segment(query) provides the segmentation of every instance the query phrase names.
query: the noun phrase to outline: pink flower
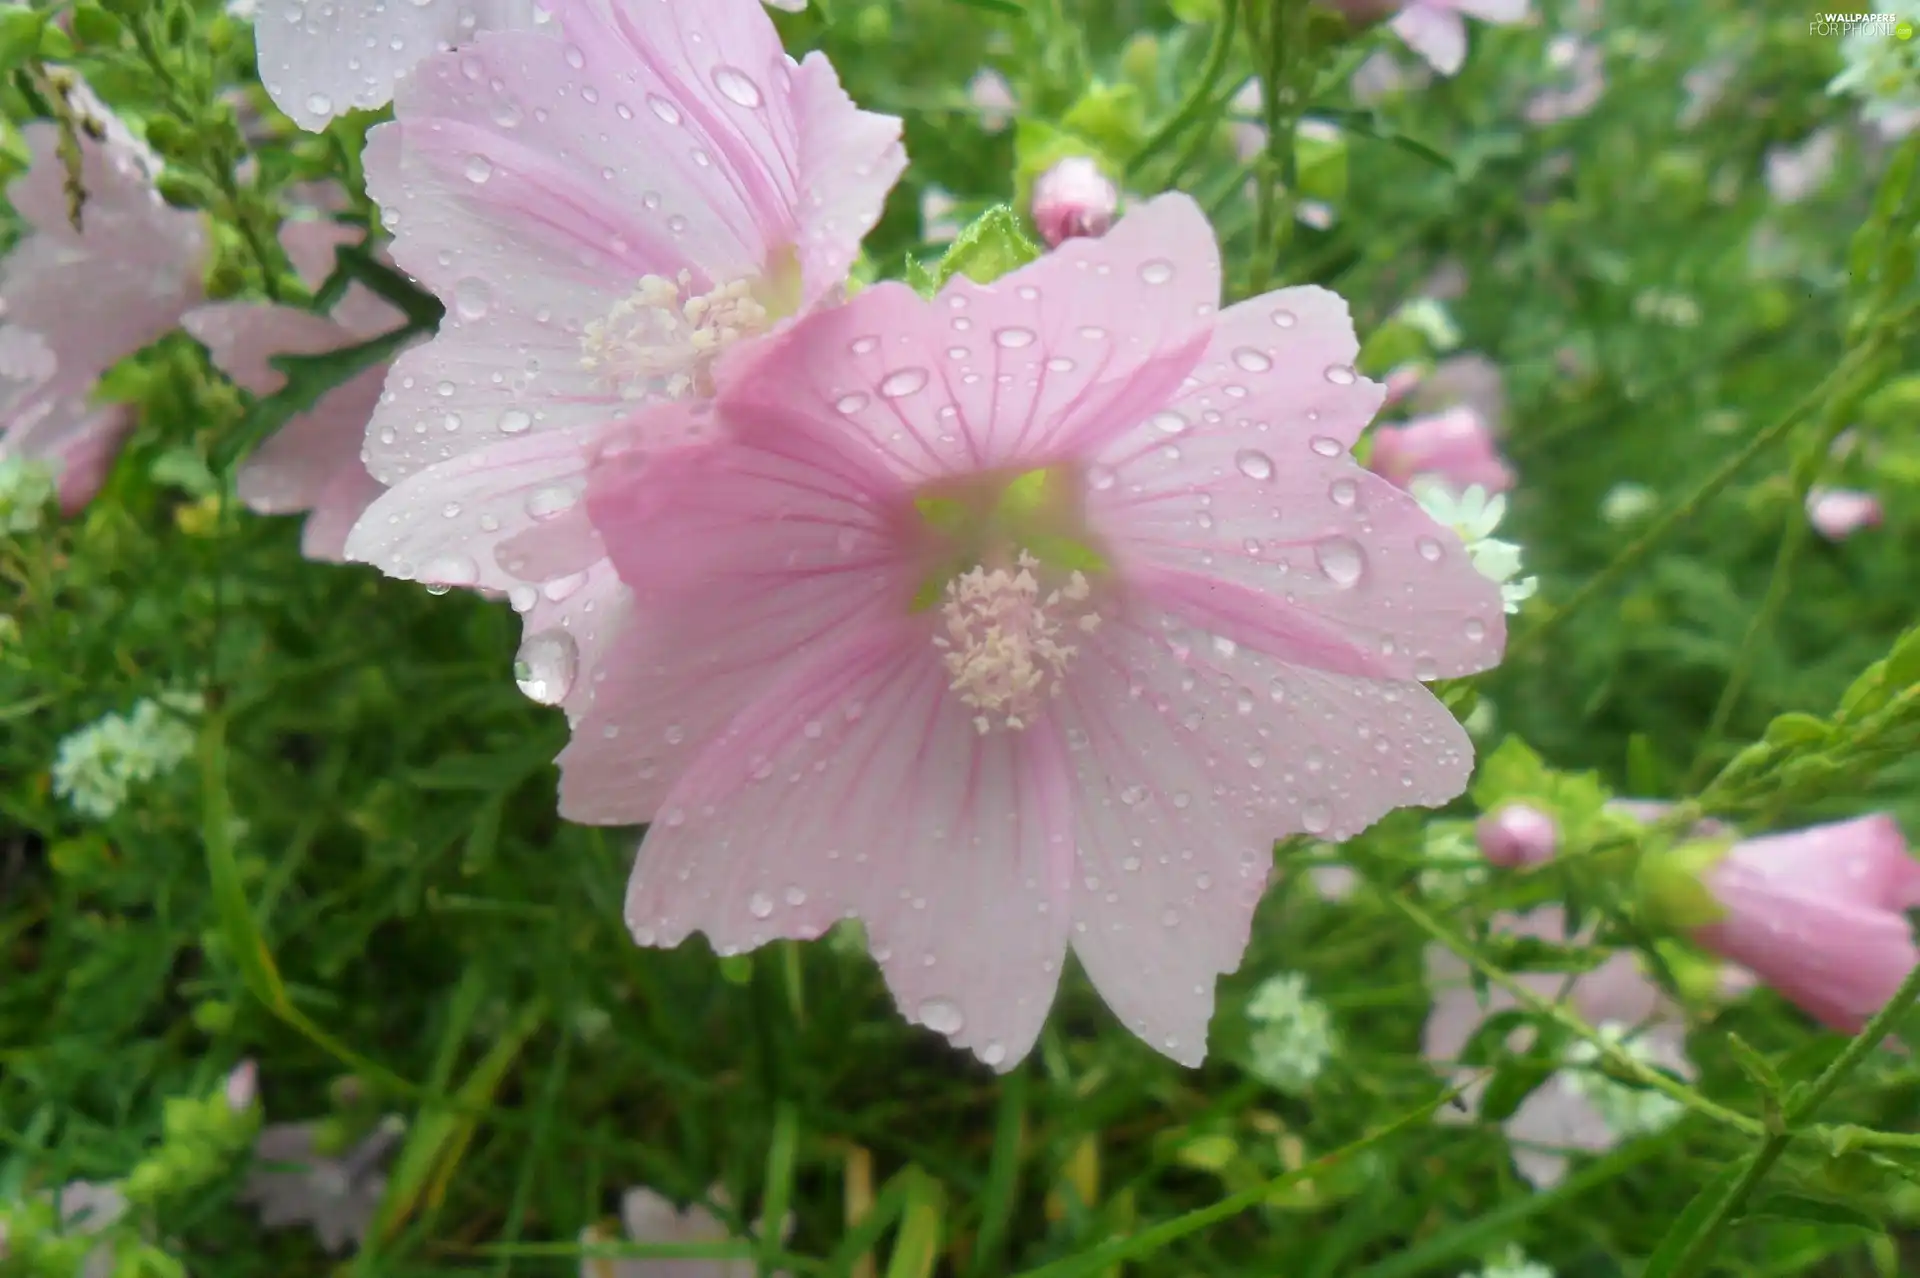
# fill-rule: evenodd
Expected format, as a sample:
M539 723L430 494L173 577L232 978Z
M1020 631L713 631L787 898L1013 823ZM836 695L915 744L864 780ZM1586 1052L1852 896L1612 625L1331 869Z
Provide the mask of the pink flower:
M60 503L71 514L96 494L135 419L130 408L91 404L93 386L108 368L166 334L200 297L207 239L199 215L166 206L153 186L160 162L82 85L68 93L74 110L98 126L100 137L81 133L81 177L86 196L78 229L69 217L65 170L57 154L58 130L50 121L28 124L22 132L33 157L29 169L9 188L9 198L30 229L0 264L0 457L46 462L57 469Z
M257 1207L262 1225L269 1229L308 1224L325 1250L337 1255L365 1244L386 1191L387 1179L380 1167L404 1135L404 1122L390 1115L352 1149L338 1156L324 1155L316 1148L321 1129L317 1123L273 1124L262 1129L254 1149L256 1166L250 1169L238 1198Z
M1495 438L1504 431L1507 406L1503 375L1498 365L1482 354L1466 353L1440 360L1408 397L1411 410L1417 413L1430 414L1461 406L1472 409Z
M1512 488L1515 477L1500 455L1489 428L1474 410L1463 405L1431 417L1420 418L1401 426L1380 426L1373 433L1373 448L1368 464L1371 470L1404 489L1420 476L1435 476L1459 492L1476 485L1493 494Z
M992 68L983 68L968 82L968 99L978 113L982 129L990 134L1004 130L1013 119L1018 104L1011 85L1001 73Z
M1280 833L1347 838L1398 805L1441 803L1460 791L1472 763L1467 735L1419 681L1487 668L1505 644L1499 592L1411 498L1354 465L1347 453L1382 396L1350 367L1358 349L1343 301L1319 288L1285 289L1216 313L1221 275L1213 234L1192 199L1175 193L1140 206L1101 240L1076 240L988 286L958 277L932 302L889 282L803 320L724 390L713 411L727 442L597 471L587 504L636 603L637 627L593 694L562 762L562 813L594 823L653 819L628 892L627 920L640 944L672 946L699 930L724 954L858 918L904 1012L1003 1070L1027 1054L1045 1017L1069 943L1110 1007L1151 1045L1188 1064L1203 1058L1215 976L1238 965Z
M126 1214L129 1205L119 1188L113 1183L69 1182L53 1195L63 1232L71 1234L92 1235L112 1229ZM110 1242L103 1242L89 1251L76 1278L110 1278L115 1270L115 1252ZM0 1260L6 1259L4 1232L0 1234Z
M223 1086L223 1095L230 1110L236 1114L245 1112L253 1107L258 1097L258 1067L255 1061L249 1059L243 1061L230 1072Z
M395 86L414 66L435 52L469 42L481 31L529 27L550 21L543 0L433 0L397 4L384 0L258 0L255 30L260 80L277 106L304 129L321 131L334 116L356 109L378 109L393 99Z
M1522 21L1528 14L1528 0L1417 0L1404 6L1391 22L1392 29L1406 44L1443 75L1455 74L1464 62L1467 44L1465 15L1490 23L1512 23Z
M698 1205L678 1211L669 1200L645 1188L628 1189L621 1202L621 1217L630 1239L637 1243L670 1244L722 1243L733 1237L723 1222ZM582 1261L580 1278L751 1278L757 1271L753 1261L587 1258ZM604 1241L598 1231L590 1229L581 1236L584 1244ZM784 1223L783 1237L790 1235L795 1221L790 1215ZM715 1189L714 1196L722 1199L722 1191Z
M1587 1068L1599 1054L1591 1044L1577 1043L1561 1069L1527 1097L1505 1123L1519 1171L1537 1188L1550 1188L1564 1177L1570 1152L1602 1152L1624 1139L1660 1128L1678 1114L1676 1103L1663 1095L1624 1087ZM1646 977L1631 952L1621 952L1574 980L1569 995L1572 1008L1607 1038L1644 1062L1691 1077L1693 1070L1685 1055L1685 1027L1678 1011ZM1522 1007L1518 999L1502 987L1491 986L1483 1003L1470 984L1467 964L1445 948L1436 944L1427 950L1428 979L1435 996L1423 1036L1423 1054L1460 1085L1478 1073L1476 1068L1455 1066L1486 1018ZM1590 936L1568 936L1563 908L1554 904L1523 914L1499 914L1490 921L1494 933L1561 944L1587 944ZM1556 999L1567 979L1564 973L1522 971L1515 980L1542 999ZM1462 1097L1470 1106L1468 1114L1449 1107L1437 1112L1440 1121L1467 1122L1485 1087L1483 1082L1470 1085ZM1508 1035L1504 1046L1509 1053L1525 1054L1535 1039L1531 1027L1518 1028Z
M1092 159L1076 156L1060 160L1035 181L1031 215L1041 237L1052 248L1069 238L1102 236L1111 226L1119 204L1119 190Z
M1695 931L1695 940L1714 953L1746 967L1823 1024L1846 1033L1857 1033L1884 1004L1919 959L1904 911L1920 905L1920 871L1896 822L1878 814L1740 842L1702 880L1726 913L1722 920Z
M1552 859L1559 845L1559 829L1553 817L1537 808L1523 803L1512 803L1482 817L1475 828L1478 847L1492 864L1506 868L1515 868L1540 864Z
M1783 204L1799 203L1819 189L1832 175L1838 159L1842 131L1835 126L1817 130L1797 145L1772 147L1767 151L1764 162L1765 180L1769 192L1776 201Z
M266 515L311 511L303 531L302 550L309 559L342 562L349 530L383 490L360 459L366 426L379 400L389 365L378 365L325 394L310 412L294 417L249 457L239 475L239 496L252 510ZM403 314L355 282L326 317L292 306L237 301L208 304L186 315L182 326L208 348L215 366L256 396L274 394L286 381L267 361L281 354L317 354L352 346L401 326ZM359 240L356 229L320 218L289 220L280 239L310 289L317 289L332 271L335 247Z
M1531 97L1525 105L1524 116L1531 124L1544 125L1587 115L1597 104L1605 90L1604 53L1598 44L1563 34L1553 39L1548 45L1547 60L1554 82Z
M660 0L641 12L620 0L576 0L557 10L560 39L526 31L484 34L459 54L429 57L399 92L395 120L369 135L367 183L394 230L393 259L448 303L437 338L397 359L365 440L368 470L391 488L349 538L347 554L402 578L504 590L528 617L528 634L561 627L571 652L527 655L550 673L522 684L557 702L574 686L577 659L604 638L623 593L579 504L598 433L648 401L710 396L720 355L795 313L834 301L904 162L899 120L857 110L822 54L795 65L758 0Z
M1884 516L1880 502L1870 494L1853 490L1814 488L1809 491L1806 501L1807 516L1814 529L1830 541L1840 542L1863 528L1879 526Z

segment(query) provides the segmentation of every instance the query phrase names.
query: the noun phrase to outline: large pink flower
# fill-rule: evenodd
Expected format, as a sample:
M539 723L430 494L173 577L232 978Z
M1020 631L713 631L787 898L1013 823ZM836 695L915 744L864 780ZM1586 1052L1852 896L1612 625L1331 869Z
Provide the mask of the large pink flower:
M106 369L175 328L182 313L200 299L207 243L199 215L166 206L154 187L159 161L82 85L69 93L73 109L98 127L99 137L81 132L81 182L86 194L78 229L71 222L57 127L49 122L30 123L23 132L33 159L7 195L31 229L0 265L0 456L47 462L58 471L60 501L70 514L97 492L133 419L129 409L91 405L92 388Z
M1904 911L1920 906L1920 870L1897 824L1885 814L1742 841L1705 876L1705 883L1727 913L1721 921L1695 931L1695 938L1712 952L1743 965L1825 1025L1849 1033L1857 1033L1884 1004L1920 958Z
M556 9L561 39L524 31L485 34L459 54L430 57L399 92L395 121L369 136L367 182L395 233L393 258L449 304L438 337L397 360L365 441L369 470L392 487L349 539L348 554L403 578L504 589L529 616L529 633L564 626L583 652L622 604L620 587L578 503L598 432L648 401L709 396L720 355L791 314L839 299L862 240L905 163L899 120L857 110L822 54L791 60L759 0L575 0ZM532 681L541 700L559 701L573 682L568 659L534 653L524 659L554 673Z
M1625 1139L1657 1129L1677 1115L1672 1102L1660 1094L1626 1088L1585 1067L1598 1052L1577 1044L1567 1064L1534 1090L1504 1122L1518 1169L1536 1188L1548 1188L1562 1180L1570 1153L1604 1151ZM1572 1008L1604 1035L1644 1062L1690 1076L1694 1073L1685 1053L1685 1025L1679 1011L1645 975L1632 952L1620 952L1573 981L1568 996ZM1484 1000L1474 991L1465 962L1440 945L1427 950L1426 963L1434 998L1423 1036L1423 1054L1459 1085L1475 1078L1481 1068L1456 1064L1486 1018L1521 1008L1521 1002L1503 987L1489 987ZM1590 935L1568 936L1564 909L1554 904L1523 914L1497 914L1490 923L1494 933L1561 944L1589 942ZM1527 972L1515 976L1521 985L1542 999L1555 1000L1568 981L1563 973ZM1509 1052L1525 1053L1533 1041L1533 1031L1522 1026L1508 1035L1505 1045ZM1472 1112L1448 1107L1436 1113L1441 1122L1472 1121ZM1485 1080L1469 1084L1464 1097L1476 1109Z
M294 417L248 459L239 476L239 495L250 508L265 515L311 511L303 531L303 553L315 560L340 562L349 530L383 489L360 460L366 425L380 397L388 366L380 364L325 394L310 412ZM405 319L399 311L356 282L327 316L290 306L245 302L222 302L200 307L183 318L183 327L207 347L215 364L237 383L258 396L281 390L286 378L268 363L276 355L322 353L351 346L397 328ZM309 288L318 288L331 272L336 247L362 237L356 229L318 217L288 221L280 238Z
M1472 767L1468 736L1418 681L1486 669L1505 643L1499 592L1412 499L1354 464L1348 452L1382 396L1350 367L1358 349L1343 301L1319 288L1285 289L1216 313L1221 274L1211 228L1190 198L1172 194L1141 206L1101 240L1077 239L989 286L958 278L930 302L891 282L803 320L723 390L712 411L724 442L597 470L587 504L635 598L635 630L608 660L562 761L562 812L595 823L654 818L628 891L627 920L641 944L672 945L698 929L724 954L858 917L905 1013L1003 1069L1025 1056L1044 1020L1068 945L1128 1027L1183 1063L1203 1058L1215 976L1238 965L1279 834L1346 838L1394 807L1451 799Z

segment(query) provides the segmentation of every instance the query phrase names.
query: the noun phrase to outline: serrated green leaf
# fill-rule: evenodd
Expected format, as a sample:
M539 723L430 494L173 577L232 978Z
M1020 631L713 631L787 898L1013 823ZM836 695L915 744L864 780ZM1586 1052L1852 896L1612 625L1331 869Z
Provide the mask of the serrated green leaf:
M936 290L946 285L956 274L963 275L977 283L990 283L1039 258L1042 250L1021 226L1019 219L1010 206L1000 205L989 210L961 231L947 252L932 270Z

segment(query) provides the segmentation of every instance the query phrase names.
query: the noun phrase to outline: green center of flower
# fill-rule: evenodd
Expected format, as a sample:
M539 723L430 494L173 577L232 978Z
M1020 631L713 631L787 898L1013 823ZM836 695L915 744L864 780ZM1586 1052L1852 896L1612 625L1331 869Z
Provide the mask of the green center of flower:
M932 568L911 602L914 613L939 607L939 626L932 640L949 675L951 689L973 712L976 731L1020 730L1034 723L1049 700L1062 694L1065 674L1078 652L1078 639L1095 631L1102 621L1093 604L1094 580L1107 571L1106 560L1091 546L1069 472L1043 469L1011 475L976 477L961 483L930 486L915 497L914 506L931 547Z

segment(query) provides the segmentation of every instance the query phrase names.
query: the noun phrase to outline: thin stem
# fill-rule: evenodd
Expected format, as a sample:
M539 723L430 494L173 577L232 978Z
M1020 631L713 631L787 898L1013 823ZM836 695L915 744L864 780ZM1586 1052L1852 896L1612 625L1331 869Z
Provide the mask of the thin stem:
M1224 71L1231 52L1233 36L1236 31L1240 0L1224 0L1221 16L1198 81L1175 113L1150 137L1127 163L1125 174L1128 178L1136 177L1140 169L1204 114L1215 93L1215 85Z

